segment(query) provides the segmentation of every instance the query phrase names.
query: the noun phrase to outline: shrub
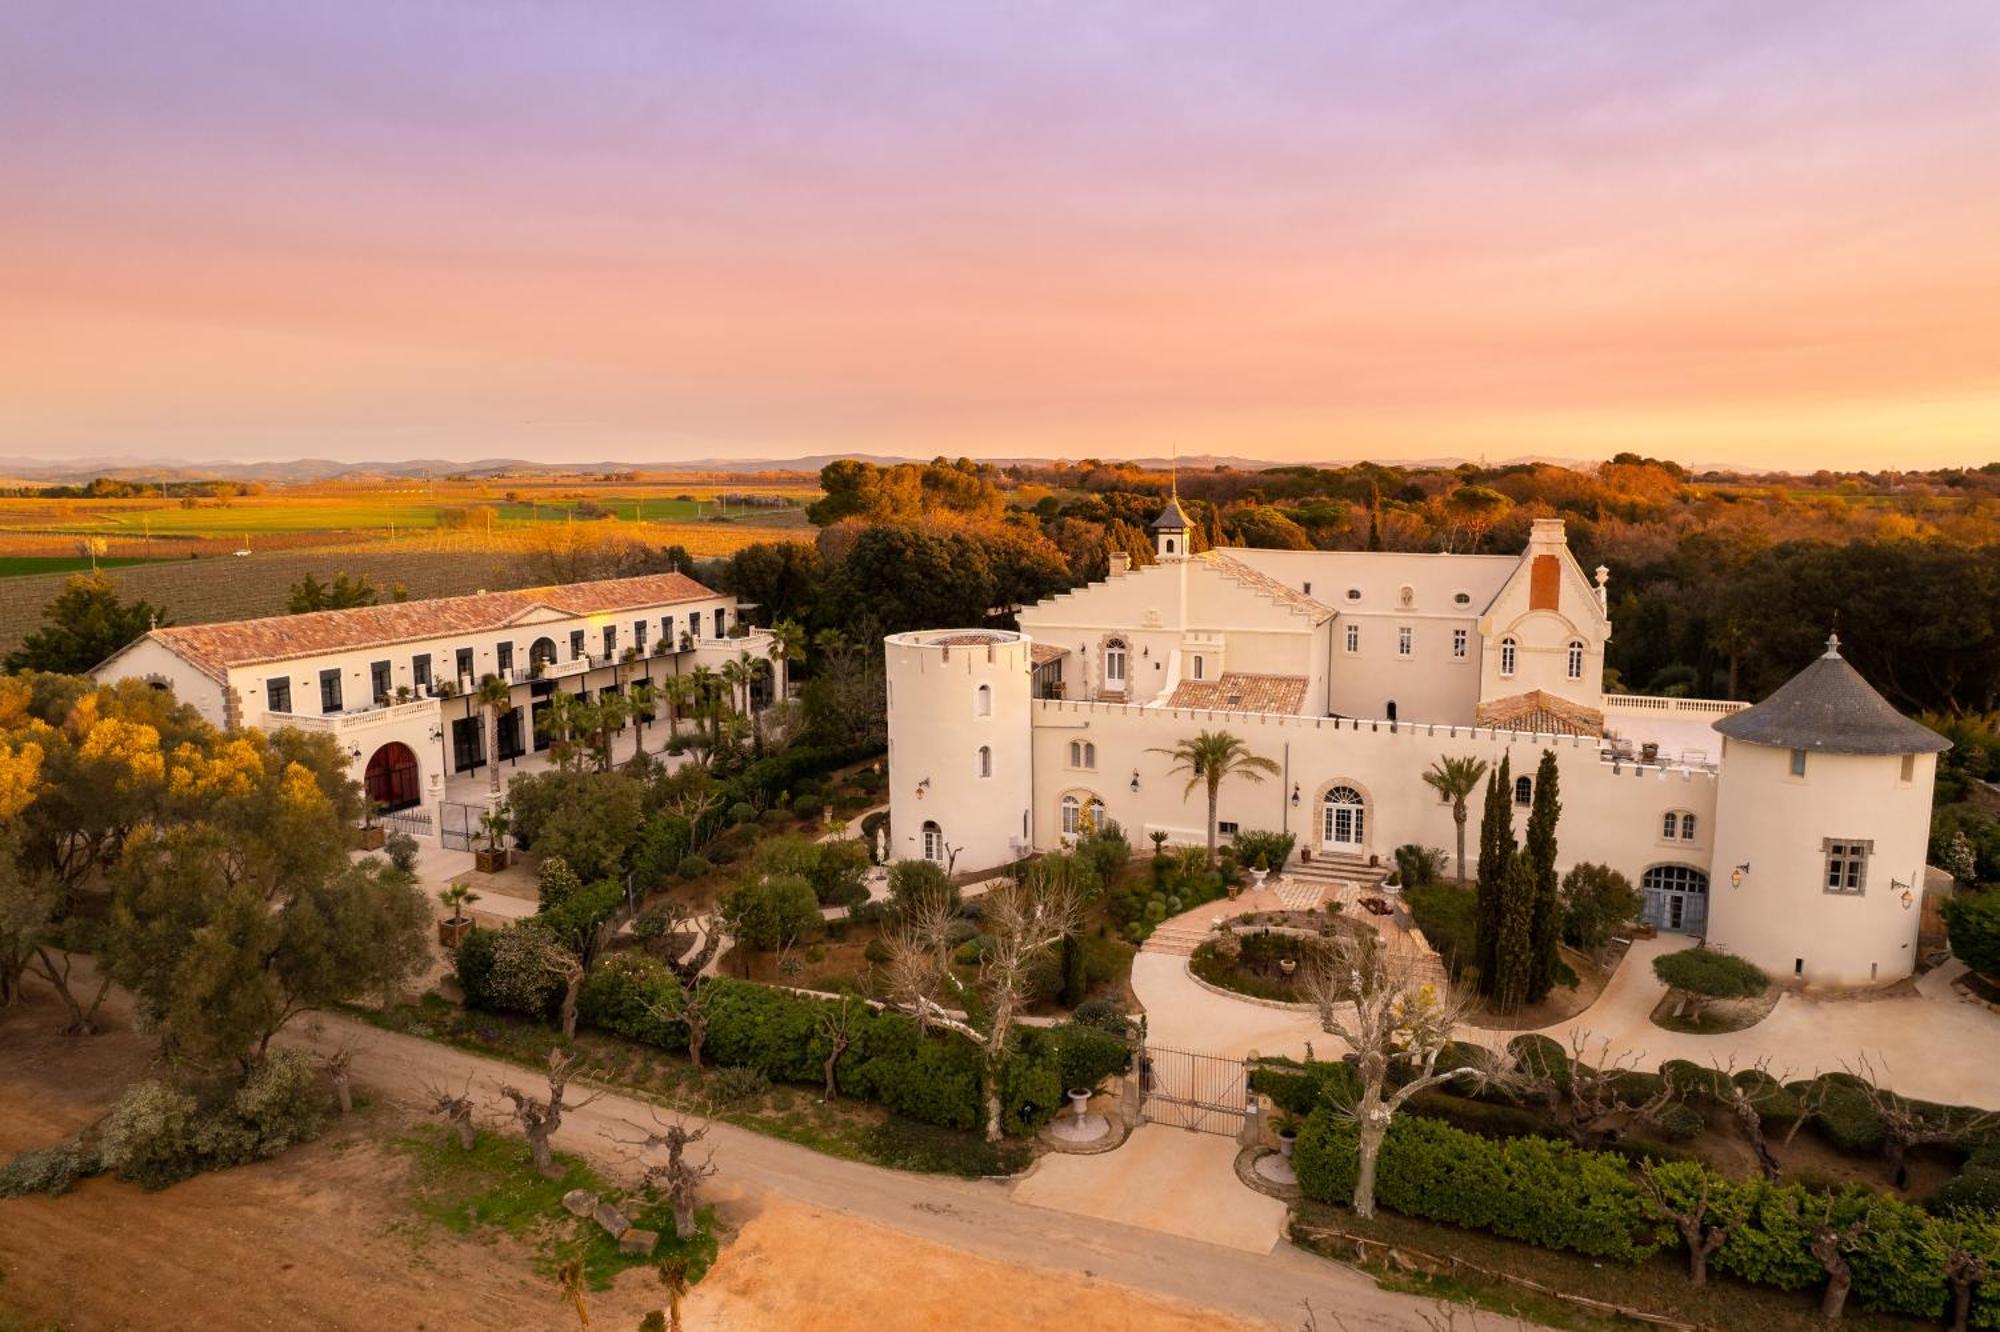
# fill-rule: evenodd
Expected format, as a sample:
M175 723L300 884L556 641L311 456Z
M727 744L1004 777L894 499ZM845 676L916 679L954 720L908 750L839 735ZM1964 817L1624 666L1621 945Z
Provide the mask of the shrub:
M1885 1135L1881 1116L1867 1092L1867 1083L1856 1075L1840 1072L1824 1074L1801 1087L1811 1087L1814 1106L1814 1123L1832 1144L1841 1150L1855 1154L1872 1155L1883 1149Z
M715 1100L727 1106L760 1099L770 1090L771 1080L761 1069L744 1066L729 1066L717 1070L708 1081L708 1090Z
M1296 838L1294 834L1265 830L1249 830L1237 833L1232 845L1243 864L1256 866L1261 858L1266 868L1280 871L1295 848Z
M1403 895L1415 924L1456 975L1461 968L1472 965L1476 959L1476 899L1473 893L1450 884L1438 883L1429 885L1406 888Z
M1593 953L1606 946L1614 934L1635 920L1644 904L1643 896L1622 873L1601 864L1581 862L1570 869L1560 882L1563 936L1572 946Z
M1131 1029L1131 1020L1125 1012L1122 1002L1114 995L1101 995L1086 999L1072 1012L1072 1020L1076 1025L1095 1029L1123 1039Z
M538 875L538 906L540 911L546 912L561 906L582 888L582 882L566 860L557 854L544 859Z
M1092 1088L1111 1075L1124 1073L1130 1067L1130 1050L1122 1036L1109 1033L1097 1027L1072 1022L1047 1029L1044 1035L1057 1067L1058 1079L1064 1092L1073 1087Z
M658 814L647 821L632 854L633 870L638 883L645 888L661 887L676 870L680 862L690 853L692 844L692 828L688 820L678 815Z
M800 819L809 821L819 819L826 808L825 802L817 798L805 798L796 801L793 807L793 811Z
M394 866L405 873L414 873L420 847L415 837L405 832L397 831L389 834L385 840L384 849L387 857Z
M1397 872L1404 889L1430 887L1443 881L1447 860L1446 853L1440 849L1411 843L1398 846L1393 853Z
M1378 1162L1377 1197L1381 1204L1406 1215L1480 1229L1540 1246L1631 1263L1641 1262L1657 1250L1659 1241L1646 1204L1622 1157L1581 1150L1560 1142L1534 1137L1492 1141L1422 1117L1399 1116L1391 1125ZM1298 1146L1313 1142L1304 1168L1293 1155L1302 1189L1320 1201L1344 1202L1352 1187L1355 1140L1351 1126L1336 1121L1327 1108L1309 1115Z
M591 971L578 996L578 1022L664 1049L678 1051L686 1049L687 1028L658 1014L678 1011L681 991L668 969L656 959L629 952L612 955Z
M193 1144L196 1104L192 1096L161 1081L148 1079L129 1086L101 1124L100 1158L105 1168L148 1189L164 1188L196 1172Z
M708 860L698 855L689 855L682 858L675 867L675 872L682 880L692 880L700 878L710 872L712 866Z
M816 899L822 906L853 906L867 900L866 878L868 863L866 848L858 841L818 842L808 836L795 834L771 839L758 848L757 866L765 875L794 875L810 882Z
M1671 988L1710 999L1754 998L1764 993L1770 983L1763 972L1745 960L1705 947L1695 947L1656 957L1652 963L1656 977Z
M519 921L498 932L493 946L491 967L484 986L483 1002L485 1007L544 1018L552 1011L562 984L545 966L546 949L556 940L552 931L538 920Z
M767 828L779 828L788 825L792 820L792 814L784 808L774 807L764 811L758 818L758 823Z
M48 1147L21 1152L0 1169L0 1199L37 1194L58 1195L68 1192L78 1180L90 1176L102 1168L98 1157L73 1140Z
M755 806L746 801L738 801L729 807L729 821L739 825L751 822L758 817Z
M490 1007L491 979L499 931L473 925L465 934L454 954L454 970L466 1004L471 1007Z
M327 1104L312 1057L299 1049L280 1049L269 1052L235 1093L227 1109L201 1118L194 1136L196 1149L205 1169L274 1157L294 1144L316 1138L324 1126Z
M1962 1209L2000 1215L2000 1167L1968 1163L1956 1177L1946 1183L1929 1201L1930 1210L1943 1214Z
M741 883L721 898L717 911L729 935L742 947L768 951L805 938L821 925L818 903L811 884L797 875L773 875Z
M954 911L962 904L959 891L942 868L933 862L922 860L900 860L891 865L888 876L888 885L891 903L899 910L905 912L913 910L920 902L944 898Z
M1942 908L1951 950L1972 970L1988 977L2000 978L2000 889L1989 889L1981 892L1961 892L1946 900Z

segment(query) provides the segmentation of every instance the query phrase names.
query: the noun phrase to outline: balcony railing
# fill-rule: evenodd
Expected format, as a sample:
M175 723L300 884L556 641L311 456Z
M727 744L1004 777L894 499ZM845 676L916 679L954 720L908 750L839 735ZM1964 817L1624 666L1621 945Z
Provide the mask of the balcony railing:
M420 716L435 716L437 703L430 698L417 700L374 705L330 714L305 714L265 711L263 724L270 729L294 728L302 731L345 734Z

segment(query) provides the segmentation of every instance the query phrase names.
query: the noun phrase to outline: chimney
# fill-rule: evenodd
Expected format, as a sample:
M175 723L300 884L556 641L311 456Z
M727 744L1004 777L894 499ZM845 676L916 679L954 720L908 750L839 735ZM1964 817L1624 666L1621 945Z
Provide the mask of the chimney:
M1566 546L1566 529L1564 520L1560 517L1534 518L1531 529L1530 540L1531 548L1547 549Z
M1125 551L1114 551L1109 554L1109 577L1119 577L1129 572L1131 567L1131 558L1129 553Z

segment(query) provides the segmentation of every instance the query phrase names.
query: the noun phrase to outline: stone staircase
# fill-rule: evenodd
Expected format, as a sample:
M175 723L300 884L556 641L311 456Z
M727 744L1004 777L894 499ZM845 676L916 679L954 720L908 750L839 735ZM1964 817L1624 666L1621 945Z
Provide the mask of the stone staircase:
M1351 902L1358 897L1379 893L1393 865L1370 866L1364 857L1316 853L1312 862L1290 862L1274 887L1286 910L1314 910L1328 900Z
M1186 956L1191 955L1199 945L1210 937L1210 929L1206 926L1199 927L1174 923L1170 921L1161 924L1146 938L1141 948L1145 951Z

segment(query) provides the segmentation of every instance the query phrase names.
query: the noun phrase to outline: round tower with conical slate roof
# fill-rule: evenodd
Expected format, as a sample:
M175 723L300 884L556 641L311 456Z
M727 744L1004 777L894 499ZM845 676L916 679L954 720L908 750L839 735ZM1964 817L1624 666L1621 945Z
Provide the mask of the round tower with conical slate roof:
M1714 723L1723 738L1707 931L1708 943L1744 958L1779 978L1845 986L1892 982L1913 973L1937 754L1950 746L1940 735L1900 714L1840 655L1837 637L1829 639L1826 653L1760 703Z

